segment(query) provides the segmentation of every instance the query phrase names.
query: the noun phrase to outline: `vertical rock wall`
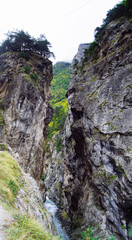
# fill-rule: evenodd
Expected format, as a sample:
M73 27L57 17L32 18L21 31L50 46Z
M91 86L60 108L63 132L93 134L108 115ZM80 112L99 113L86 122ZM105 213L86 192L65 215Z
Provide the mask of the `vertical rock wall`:
M128 239L128 230L132 223L132 21L124 18L109 24L100 44L100 49L94 54L90 56L83 62L77 64L68 90L69 110L68 118L66 123L65 138L65 167L63 189L65 208L71 219L73 232L82 226L95 225L107 235L115 235L117 239Z
M43 168L44 149L45 139L47 135L47 127L50 120L52 116L52 109L49 104L49 99L50 95L49 90L50 82L52 78L52 64L50 61L39 55L31 53L29 61L22 58L19 58L17 53L6 53L0 56L0 131L0 142L1 146L6 145L14 157L18 159L20 164L26 172L29 172L34 178L39 180L41 176Z

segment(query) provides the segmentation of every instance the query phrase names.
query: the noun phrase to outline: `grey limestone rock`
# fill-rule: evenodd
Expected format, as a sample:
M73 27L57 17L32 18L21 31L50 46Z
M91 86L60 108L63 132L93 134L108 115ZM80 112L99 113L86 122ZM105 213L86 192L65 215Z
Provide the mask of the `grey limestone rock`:
M118 21L113 22L108 25L99 47L98 51L87 57L87 60L81 61L72 77L67 94L69 103L69 110L65 133L65 166L63 187L64 191L64 198L65 208L71 219L72 231L78 228L80 231L80 226L97 225L105 235L115 235L117 240L128 239L128 229L132 222L132 129L132 63L131 59L132 51L132 21L123 18Z
M78 48L78 51L73 60L73 65L76 60L79 62L82 62L80 61L84 58L85 52L85 50L89 48L90 44L86 43L82 44L80 44Z
M0 125L1 132L0 133L1 137L0 139L0 143L6 145L14 157L17 158L20 164L26 172L29 172L35 179L39 180L41 177L43 169L43 165L44 149L45 139L47 135L47 127L50 120L52 116L52 109L49 104L49 100L50 94L49 90L50 82L52 78L52 64L49 60L44 58L39 55L32 53L28 61L22 58L18 58L18 53L12 53L8 52L0 56Z

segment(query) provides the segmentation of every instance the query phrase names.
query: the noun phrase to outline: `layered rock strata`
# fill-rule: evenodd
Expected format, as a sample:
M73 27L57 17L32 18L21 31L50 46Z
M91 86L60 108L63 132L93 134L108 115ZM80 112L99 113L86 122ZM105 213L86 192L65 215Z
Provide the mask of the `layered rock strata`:
M81 231L90 225L96 228L98 235L101 230L102 238L107 239L107 236L114 235L118 240L129 239L128 235L128 231L132 224L132 127L132 21L122 18L121 19L110 23L107 28L99 46L98 50L91 54L88 54L85 59L77 61L74 59L73 74L67 94L69 103L69 111L65 126L63 138L63 150L57 156L55 146L50 145L50 154L51 164L47 165L48 169L45 182L49 196L60 205L65 215L71 222L71 239L78 239ZM59 195L61 200L59 201Z
M83 225L93 225L97 224L100 229L107 235L115 235L117 239L128 239L128 230L132 225L132 20L122 19L112 22L108 25L98 50L76 66L76 70L71 80L69 89L67 93L69 104L69 111L66 124L65 139L65 168L63 189L65 208L71 219L73 231Z
M0 144L2 148L5 144L15 158L17 158L20 164L26 172L29 172L35 179L39 180L41 177L43 169L44 148L45 140L47 133L47 127L50 120L52 116L52 109L49 104L49 99L50 95L49 90L50 82L52 78L52 63L47 59L36 54L30 54L30 60L25 60L24 58L20 58L18 53L10 53L8 52L0 56Z

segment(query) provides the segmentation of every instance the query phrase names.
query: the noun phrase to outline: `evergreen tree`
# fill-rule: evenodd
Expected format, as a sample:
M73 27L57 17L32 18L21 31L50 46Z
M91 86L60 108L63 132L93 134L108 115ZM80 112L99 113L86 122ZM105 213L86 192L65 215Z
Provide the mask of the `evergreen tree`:
M33 38L27 33L25 33L22 29L21 31L11 32L10 31L7 35L7 39L1 44L0 49L0 54L4 53L8 51L17 52L31 51L36 52L46 57L49 57L54 55L52 54L54 53L50 52L49 47L51 47L51 45L47 39L46 39L44 35L40 35L40 38L38 39Z
M101 39L104 34L106 28L109 23L115 20L120 18L120 17L124 16L128 18L131 18L132 16L132 0L123 0L122 2L116 5L113 9L109 10L106 17L103 21L103 25L102 23L101 27L97 27L95 30L95 41L98 43Z

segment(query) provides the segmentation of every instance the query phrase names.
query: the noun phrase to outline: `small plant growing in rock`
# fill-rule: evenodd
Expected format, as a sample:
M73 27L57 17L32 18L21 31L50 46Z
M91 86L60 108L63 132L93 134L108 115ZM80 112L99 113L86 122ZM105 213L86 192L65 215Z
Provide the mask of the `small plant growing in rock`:
M90 226L88 226L87 230L82 232L81 233L81 238L82 236L81 240L102 240L102 236L98 235L99 236L95 236L95 234L94 229ZM116 240L116 238L112 235L113 236L110 236L106 239L109 240Z
M33 73L31 74L30 75L31 79L33 79L36 83L38 79L38 77L37 73Z
M26 74L30 74L31 68L29 65L27 65L24 67L24 71Z
M8 186L12 191L13 193L16 197L18 190L18 188L14 181L15 180L10 179L9 184L8 182Z
M94 41L90 44L89 48L85 50L85 56L87 57L96 52L98 48L98 43L95 41L97 40Z
M100 239L100 236L95 237L94 234L93 230L89 225L87 229L88 230L81 232L81 234L82 240L96 240Z
M45 178L44 174L41 175L41 179L44 183L44 178Z

